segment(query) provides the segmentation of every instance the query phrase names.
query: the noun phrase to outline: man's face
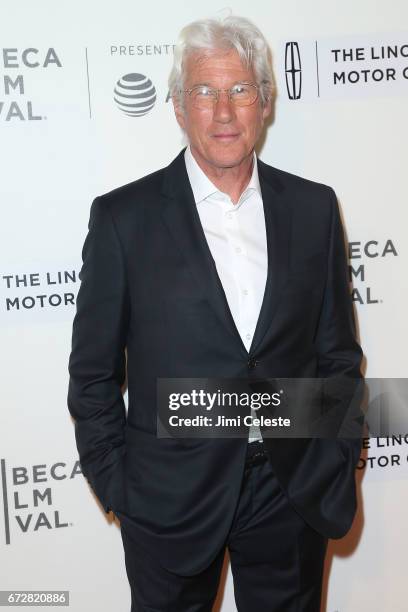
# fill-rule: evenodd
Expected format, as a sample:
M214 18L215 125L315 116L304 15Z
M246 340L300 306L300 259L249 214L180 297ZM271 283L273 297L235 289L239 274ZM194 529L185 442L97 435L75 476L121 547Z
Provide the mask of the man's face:
M227 92L220 92L217 102L209 109L198 109L193 106L189 94L184 93L184 110L175 102L175 110L178 123L187 134L193 154L205 170L237 167L252 154L254 146L260 135L265 118L269 115L271 108L270 102L262 108L260 97L250 106L235 106L229 99ZM242 63L236 50L197 52L189 55L185 65L185 89L204 84L215 88L228 89L235 84L241 82L257 83L252 69L247 69Z

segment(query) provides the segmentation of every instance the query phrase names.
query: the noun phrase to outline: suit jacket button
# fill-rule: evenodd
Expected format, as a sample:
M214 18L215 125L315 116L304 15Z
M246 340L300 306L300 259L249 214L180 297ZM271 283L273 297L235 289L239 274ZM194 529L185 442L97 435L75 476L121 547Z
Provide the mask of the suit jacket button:
M248 362L248 369L252 370L257 366L258 362L256 359L249 359Z

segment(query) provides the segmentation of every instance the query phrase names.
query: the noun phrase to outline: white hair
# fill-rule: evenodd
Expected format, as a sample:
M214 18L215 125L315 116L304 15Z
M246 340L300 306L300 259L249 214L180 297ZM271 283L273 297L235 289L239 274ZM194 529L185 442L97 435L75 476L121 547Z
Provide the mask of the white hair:
M216 51L221 50L236 50L245 66L253 70L257 83L260 87L260 102L264 106L271 97L274 89L274 82L271 59L271 53L267 41L259 29L248 19L231 15L221 19L205 19L195 21L185 26L181 31L176 45L174 49L174 56L173 65L169 76L168 83L171 96L177 97L180 91L184 89L185 71L185 61L188 54L202 50Z

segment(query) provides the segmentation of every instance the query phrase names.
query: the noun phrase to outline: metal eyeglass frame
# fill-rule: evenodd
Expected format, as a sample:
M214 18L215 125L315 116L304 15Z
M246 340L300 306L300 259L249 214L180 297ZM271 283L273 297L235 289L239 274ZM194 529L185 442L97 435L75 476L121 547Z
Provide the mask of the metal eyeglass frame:
M178 92L188 93L191 98L191 92L200 87L204 86L217 93L213 103L214 104L218 101L220 92L228 92L229 96L229 101L233 103L234 105L239 106L250 106L256 102L259 97L260 86L255 83L251 82L236 82L232 87L227 89L219 88L215 88L210 86L202 85L197 85L191 88L187 89L182 89ZM252 102L248 104L241 105L235 103L231 97L231 89L237 85L249 85L255 88L256 92L256 96ZM262 83L266 83L269 81L262 81Z

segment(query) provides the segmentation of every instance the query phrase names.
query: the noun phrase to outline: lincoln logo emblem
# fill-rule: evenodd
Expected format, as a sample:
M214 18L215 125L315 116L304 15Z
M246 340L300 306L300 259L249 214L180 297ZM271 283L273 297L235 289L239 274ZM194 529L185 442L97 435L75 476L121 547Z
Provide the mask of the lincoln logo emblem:
M300 99L301 95L302 81L301 63L298 42L287 42L285 49L285 71L287 91L289 99L293 100L296 99Z

